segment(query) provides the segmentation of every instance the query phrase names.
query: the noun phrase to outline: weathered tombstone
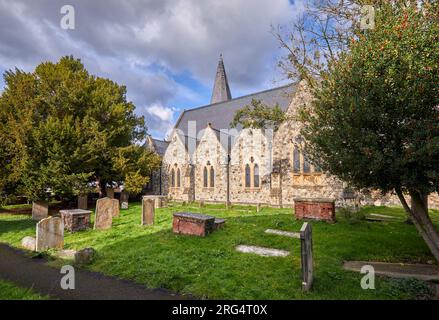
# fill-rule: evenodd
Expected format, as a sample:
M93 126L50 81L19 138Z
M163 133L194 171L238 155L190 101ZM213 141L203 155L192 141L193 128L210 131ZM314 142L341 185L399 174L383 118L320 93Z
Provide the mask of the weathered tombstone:
M48 217L49 210L48 203L46 202L33 202L32 207L32 219L38 221L44 219Z
M154 201L155 208L161 208L167 206L167 200L166 196L156 195L146 195L145 197L144 195L142 199L153 199Z
M257 203L256 210L258 214L261 210L261 204L259 203Z
M37 223L36 238L36 251L42 251L47 249L52 248L62 249L64 245L64 226L61 218L57 217L50 217L43 219Z
M113 203L113 217L119 217L120 213L120 207L119 200L117 199L111 199Z
M88 206L88 198L87 194L83 195L79 195L78 198L78 209L87 210Z
M128 209L129 207L129 193L125 191L122 191L121 194L120 199L121 205L121 209Z
M114 189L112 188L106 188L106 196L111 199L114 199Z
M94 229L101 230L103 230L111 228L112 224L112 219L114 214L113 212L115 209L115 203L116 202L112 201L116 199L112 199L105 197L107 198L98 199L96 203ZM117 206L117 210L119 209Z
M204 206L204 201L199 201L199 208L203 208Z
M64 224L65 230L72 232L87 230L90 226L90 220L91 212L90 210L76 209L70 210L61 210L60 213Z
M148 198L143 198L142 205L142 210L141 225L150 225L154 224L155 214L155 203L154 199Z
M313 252L312 233L312 229L311 225L306 222L302 225L300 232L301 248L301 256L302 278L302 286L303 290L308 291L312 288L313 282Z

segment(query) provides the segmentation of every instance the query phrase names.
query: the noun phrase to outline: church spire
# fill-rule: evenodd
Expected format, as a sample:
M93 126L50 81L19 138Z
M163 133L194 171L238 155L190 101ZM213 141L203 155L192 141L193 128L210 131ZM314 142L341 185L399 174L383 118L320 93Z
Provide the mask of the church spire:
M211 100L211 104L221 102L227 101L232 99L230 90L227 78L223 61L222 55L221 53L218 65L214 84L212 96Z

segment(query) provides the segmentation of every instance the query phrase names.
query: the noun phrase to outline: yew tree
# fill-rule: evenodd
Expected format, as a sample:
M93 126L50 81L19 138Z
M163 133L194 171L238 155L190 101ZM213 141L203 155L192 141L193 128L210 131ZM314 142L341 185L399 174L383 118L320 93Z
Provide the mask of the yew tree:
M108 183L124 181L128 177L135 176L137 183L142 183L147 179L147 175L157 167L156 156L139 146L147 133L143 117L135 115L135 105L126 99L126 88L110 80L90 75L80 60L67 56L55 63L51 62L40 63L33 72L24 72L18 69L7 71L4 76L6 86L0 97L0 137L2 141L0 149L0 159L2 163L0 170L0 189L10 195L18 194L25 195L32 200L47 200L52 196L71 196L82 192L92 183L97 181L104 192ZM125 168L122 173L119 165L122 161L138 164ZM120 151L134 148L137 152L125 153Z
M397 194L404 208L434 256L439 262L439 235L429 216L426 200L428 195L439 191L439 10L437 1L427 1L423 4L391 1L375 10L375 28L368 30L356 29L345 50L339 53L337 59L328 60L326 69L321 72L312 90L314 99L310 106L301 109L300 117L304 124L302 134L307 142L306 149L313 159L326 171L357 188L371 188L380 190L384 193L393 192Z

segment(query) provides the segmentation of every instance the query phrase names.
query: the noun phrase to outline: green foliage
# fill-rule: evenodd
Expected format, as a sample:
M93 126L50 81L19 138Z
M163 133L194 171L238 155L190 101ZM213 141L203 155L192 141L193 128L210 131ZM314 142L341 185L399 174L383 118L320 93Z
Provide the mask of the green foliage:
M431 300L434 296L434 291L426 282L411 278L406 279L391 279L390 285L387 291L390 296L397 297L403 297L407 298L410 297L417 300Z
M432 258L429 250L414 228L402 222L406 215L402 208L370 207L366 211L399 217L401 221L390 221L382 224L364 221L351 225L337 215L337 223L312 222L315 278L313 291L304 294L301 287L300 240L264 233L267 228L298 232L304 222L296 220L290 209L264 208L263 212L256 213L256 207L235 205L228 211L223 204L207 204L201 209L196 203L184 206L179 203L172 203L172 207L155 209L156 224L146 227L140 226L139 219L142 205L134 202L122 215L113 219L112 229L99 231L93 230L65 234L65 249L77 249L92 247L97 250L98 256L87 269L124 279L130 279L151 288L165 288L183 293L192 293L196 298L224 299L414 299L418 294L414 285L408 290L395 290L394 281L386 277L375 277L376 290L363 290L359 284L364 274L342 270L343 261L349 260L424 263ZM225 227L203 238L173 234L172 229L172 213L176 211L198 212L226 219ZM29 216L0 214L0 241L19 247L22 237L35 234L35 222ZM287 250L293 253L287 257L270 258L236 252L236 244L252 245ZM431 211L430 215L437 228L439 225L439 211Z
M339 209L338 212L349 224L356 224L363 220L365 220L365 214L361 211L357 211L350 209L352 208L345 207L343 207Z
M279 128L280 124L285 121L287 117L286 113L282 111L279 105L277 104L273 107L265 105L259 100L252 99L251 104L246 106L239 110L235 113L234 118L231 124L230 123L231 127L235 127L240 124L245 128L257 128L261 129L266 128L271 128L275 131Z
M141 141L147 135L143 117L139 117L134 114L135 106L126 100L126 88L106 79L93 76L88 73L81 62L71 57L62 57L58 63L47 62L39 64L33 73L26 73L17 69L6 71L4 75L6 86L0 98L0 138L2 142L0 149L0 159L5 165L0 168L0 189L9 194L24 194L33 200L46 199L53 195L64 196L76 194L86 191L88 182L99 180L103 186L106 182L118 181L122 179L118 167L113 161L119 150L132 146ZM137 151L137 162L148 162L150 153ZM152 163L156 164L157 160L153 159Z
M340 55L340 59L333 61L328 67L328 71L321 74L320 85L313 91L315 99L311 107L302 109L300 116L304 124L302 134L306 139L308 152L313 159L318 159L321 167L358 188L375 188L387 192L399 187L403 190L411 189L426 194L439 190L439 39L438 6L437 2L430 5L425 5L421 11L414 6L404 7L384 3L376 13L374 30L359 34L349 43L349 50Z

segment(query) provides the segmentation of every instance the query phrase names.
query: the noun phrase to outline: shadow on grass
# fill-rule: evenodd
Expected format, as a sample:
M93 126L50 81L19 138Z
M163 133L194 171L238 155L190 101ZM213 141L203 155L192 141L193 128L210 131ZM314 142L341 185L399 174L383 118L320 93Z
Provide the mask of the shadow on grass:
M18 216L17 219L11 220L2 220L0 215L0 237L4 234L9 233L13 233L22 232L30 229L35 228L36 222L28 218L24 217L21 220Z

